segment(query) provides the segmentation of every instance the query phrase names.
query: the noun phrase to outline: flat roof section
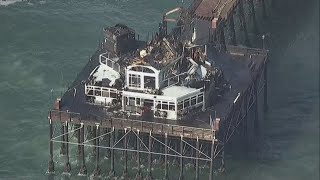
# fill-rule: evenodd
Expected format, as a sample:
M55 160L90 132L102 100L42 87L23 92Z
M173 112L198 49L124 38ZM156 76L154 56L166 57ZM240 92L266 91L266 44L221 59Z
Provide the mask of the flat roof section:
M97 81L102 81L104 79L109 79L111 81L109 85L110 86L112 86L115 82L116 79L120 78L120 74L111 68L106 65L99 65L98 69L96 71L93 75L93 77L97 78L94 80Z
M189 94L198 90L199 89L193 88L191 88L183 86L169 86L171 87L167 87L162 90L164 96L174 97L176 98L181 97L185 95Z

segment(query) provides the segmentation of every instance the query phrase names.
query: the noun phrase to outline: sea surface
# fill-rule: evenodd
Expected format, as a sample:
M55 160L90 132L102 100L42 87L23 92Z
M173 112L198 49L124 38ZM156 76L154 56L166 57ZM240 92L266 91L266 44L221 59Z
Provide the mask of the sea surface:
M145 39L148 33L157 30L158 24L164 12L178 5L181 1L173 0L49 0L41 1L31 0L0 7L0 179L37 180L48 179L46 172L48 159L48 129L47 112L51 105L54 98L58 97L73 80L95 50L102 35L102 27L124 22L135 29ZM260 31L267 34L267 45L271 52L268 74L269 78L269 112L264 115L263 128L259 142L249 158L235 158L229 157L227 161L227 174L222 178L234 180L319 180L319 1L283 0L277 0L271 9L270 5L267 9L268 17L264 20L259 17ZM54 160L60 159L60 163L56 163L57 172L55 179L66 179L61 175L63 163L56 148ZM78 179L75 173L68 179ZM73 166L76 172L78 167Z

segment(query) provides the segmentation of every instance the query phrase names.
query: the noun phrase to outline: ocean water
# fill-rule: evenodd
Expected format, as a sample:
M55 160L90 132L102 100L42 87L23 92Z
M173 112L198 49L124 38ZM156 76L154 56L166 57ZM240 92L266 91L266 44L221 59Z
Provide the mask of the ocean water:
M97 47L99 38L102 34L102 27L121 22L133 27L142 37L146 38L147 33L155 31L161 18L162 13L179 4L176 0L69 0L32 1L20 2L6 6L0 6L0 179L25 179L36 180L48 179L46 174L48 157L48 134L47 113L53 98L58 97L73 80ZM227 161L227 175L221 178L230 179L257 180L298 180L302 179L315 180L319 179L319 1L277 0L272 8L268 8L268 20L258 19L264 32L269 34L267 44L271 51L271 60L269 66L269 112L264 115L263 128L259 142L250 158L235 158L229 157ZM63 161L56 163L57 175L54 179L65 179L61 176ZM55 159L60 159L56 150ZM79 179L74 175L69 179Z

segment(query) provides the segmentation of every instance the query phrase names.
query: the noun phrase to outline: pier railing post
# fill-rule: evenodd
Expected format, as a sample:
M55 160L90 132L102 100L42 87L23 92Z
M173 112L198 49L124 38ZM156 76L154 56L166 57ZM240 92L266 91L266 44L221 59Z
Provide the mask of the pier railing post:
M69 142L68 133L68 123L66 120L65 124L64 129L65 127L65 142L66 158L66 163L64 167L64 173L69 174L71 171L71 167L69 159L69 144L68 140Z
M53 152L53 144L52 140L53 134L53 126L52 121L50 116L49 121L49 144L50 158L48 164L48 173L54 173L55 170L54 169Z
M81 155L82 163L79 173L79 175L87 175L87 169L85 163L84 145L83 142L84 144L84 135L85 127L83 123L81 125L80 137L81 139Z

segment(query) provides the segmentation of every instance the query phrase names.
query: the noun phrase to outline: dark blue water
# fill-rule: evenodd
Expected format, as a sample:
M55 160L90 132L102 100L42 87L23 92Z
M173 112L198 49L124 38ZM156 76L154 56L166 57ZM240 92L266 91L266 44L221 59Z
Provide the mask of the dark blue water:
M157 29L158 22L161 18L162 13L176 5L177 1L165 0L96 0L90 1L58 0L56 1L35 1L18 3L5 7L0 5L0 157L0 179L46 179L46 174L48 155L48 138L47 111L52 101L50 90L53 89L53 96L57 97L72 81L94 51L102 34L101 30L103 26L112 25L119 22L126 23L143 36ZM261 180L282 180L319 179L319 23L319 1L278 0L273 9L268 9L268 20L261 22L264 26L263 31L271 33L267 43L271 50L271 60L269 66L269 112L265 115L264 124L261 137L256 149L249 159L232 159L227 161L227 179ZM63 162L55 165L61 170ZM54 154L59 154L57 149ZM62 158L56 155L56 159Z

